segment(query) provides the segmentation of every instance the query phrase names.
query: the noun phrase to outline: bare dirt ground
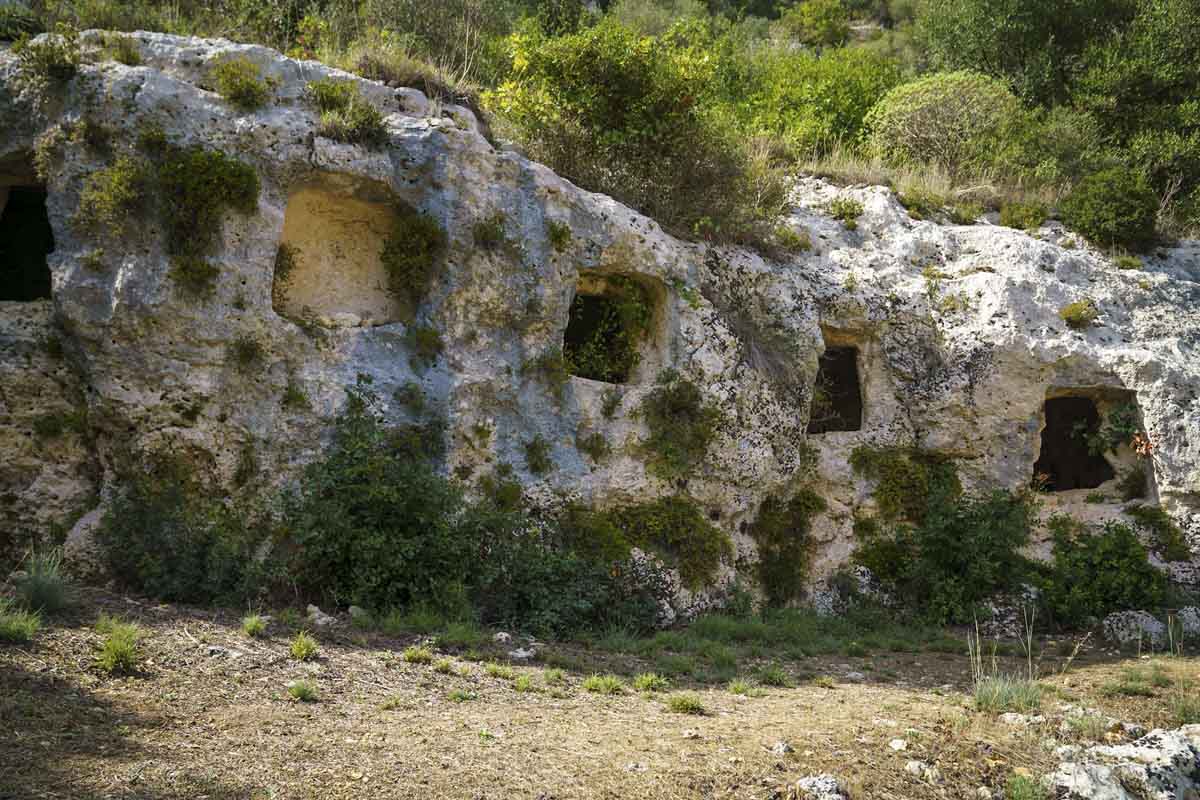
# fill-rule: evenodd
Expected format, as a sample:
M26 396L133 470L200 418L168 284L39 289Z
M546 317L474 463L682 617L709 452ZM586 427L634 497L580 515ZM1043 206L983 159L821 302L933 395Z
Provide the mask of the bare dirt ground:
M0 645L0 798L209 798L555 798L786 798L798 778L827 771L843 778L853 798L964 798L987 786L998 796L1013 771L1039 774L1054 766L1052 748L1080 736L1060 731L1062 703L1081 704L1147 727L1176 726L1172 701L1200 680L1200 657L1154 657L1159 680L1136 696L1112 688L1147 660L1086 645L1067 667L1070 646L1042 640L1045 723L1014 726L972 707L970 661L964 651L817 656L782 661L797 682L792 688L762 687L760 696L736 696L724 686L675 681L667 692L600 695L581 686L592 670L634 673L652 668L637 658L562 644L542 653L553 663L573 665L560 684L546 685L544 663L514 664L511 678L462 653L436 652L453 660L450 672L402 660L401 651L423 637L392 638L343 625L315 630L321 654L309 663L291 659L288 644L298 628L274 622L263 639L247 638L235 613L160 605L96 590L85 590L75 612L54 620L26 645ZM91 627L101 611L134 620L143 628L141 668L133 676L109 677L97 670L94 659L102 636ZM683 690L701 698L704 715L672 713L666 699ZM292 700L286 685L305 679L319 692L315 703ZM904 770L910 760L925 761L941 773L936 781ZM1000 670L1017 672L1025 661L1006 655ZM469 656L504 661L504 649ZM791 752L772 752L778 741L790 744Z

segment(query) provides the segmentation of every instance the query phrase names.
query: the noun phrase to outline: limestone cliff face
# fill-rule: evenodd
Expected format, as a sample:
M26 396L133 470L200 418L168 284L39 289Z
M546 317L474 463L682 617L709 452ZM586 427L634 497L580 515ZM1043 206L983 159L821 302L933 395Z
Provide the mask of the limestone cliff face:
M718 435L704 463L681 487L735 537L742 564L754 561L753 544L743 532L765 496L812 485L830 505L817 522L817 579L844 562L852 548L852 514L870 504L870 486L848 466L855 446L918 445L956 458L967 485L1027 486L1039 460L1047 397L1084 396L1104 410L1133 401L1153 442L1151 494L1182 524L1200 553L1200 244L1191 241L1150 255L1143 271L1124 271L1053 223L1032 235L988 224L955 226L911 219L890 190L798 180L788 225L811 232L812 249L775 262L748 251L683 242L610 198L581 190L540 165L488 143L470 112L254 46L137 32L141 66L89 62L59 98L35 106L17 87L15 58L0 52L0 165L29 165L38 146L53 156L43 178L54 237L51 302L1 304L0 479L7 494L0 525L42 527L110 487L120 454L168 445L185 449L230 485L243 452L253 451L265 483L283 483L319 451L327 424L358 374L370 375L394 423L414 418L394 393L416 383L429 410L446 418L446 470L469 480L507 461L535 504L576 498L600 505L657 497L680 490L648 473L639 445L647 430L634 411L664 368L691 378L723 412ZM254 168L263 184L256 214L226 213L213 261L220 270L213 296L198 302L175 287L157 216L149 214L118 240L100 242L73 222L85 178L112 158L63 134L83 118L113 130L113 142L133 142L144 123L158 124L175 143L218 149ZM620 386L573 376L559 391L529 364L561 348L576 290L591 293L607 276L629 276L646 288L655 305L638 367ZM450 249L414 319L387 292L379 256L396 198L431 216L448 235ZM389 143L375 150L322 138L303 94L307 82L329 75L356 82L387 117ZM828 348L847 348L861 399L859 429L807 434L820 355ZM274 82L272 102L257 112L241 113L207 88L210 66L235 54L248 57ZM79 410L79 431L38 446L30 412L19 411L36 394L49 405ZM1049 494L1047 505L1093 518L1120 514L1119 503L1086 503L1081 489ZM41 356L21 361L16 344L60 336L69 380ZM445 347L430 366L415 359L408 331L415 325L439 330ZM1100 318L1086 330L1071 329L1058 316L1064 304L1093 299ZM554 468L538 476L527 468L524 445L539 434L549 443ZM247 373L229 356L232 343L249 339L262 345L262 365ZM823 209L837 197L861 201L864 212L851 231ZM490 250L476 245L473 230L485 220L500 220L504 241ZM614 451L598 464L579 450L579 439L600 432ZM297 253L290 283L276 286L274 270L281 243ZM308 396L307 410L282 402L289 385ZM603 407L615 391L620 403L610 418ZM551 236L564 223L569 242Z

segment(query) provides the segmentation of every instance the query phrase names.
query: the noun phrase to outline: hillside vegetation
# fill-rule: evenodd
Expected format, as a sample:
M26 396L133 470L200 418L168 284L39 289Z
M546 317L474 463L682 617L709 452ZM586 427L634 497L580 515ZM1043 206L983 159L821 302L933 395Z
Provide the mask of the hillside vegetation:
M1144 250L1160 237L1196 235L1200 214L1200 0L803 0L617 0L592 8L580 0L268 0L192 0L166 5L135 0L52 0L35 4L32 12L0 10L0 38L59 28L153 29L258 42L486 111L496 131L583 187L613 195L685 236L777 246L774 224L784 202L785 178L799 168L845 181L892 183L915 216L944 213L968 221L985 208L1008 210L1004 218L1026 227L1056 213L1100 248Z

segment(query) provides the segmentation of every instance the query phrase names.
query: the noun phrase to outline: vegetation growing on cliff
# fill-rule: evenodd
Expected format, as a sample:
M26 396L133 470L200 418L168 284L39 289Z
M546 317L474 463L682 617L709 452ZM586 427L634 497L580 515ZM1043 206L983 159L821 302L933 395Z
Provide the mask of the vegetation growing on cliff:
M758 559L756 569L759 583L770 605L783 606L801 597L807 580L813 544L810 534L813 517L826 509L826 502L810 489L802 488L786 502L774 495L768 495L760 506L755 520L749 528L749 533L756 543Z
M675 480L684 476L701 464L715 435L721 412L707 401L696 384L673 370L665 370L658 378L655 388L644 397L639 407L639 413L649 427L650 435L642 444L651 472L667 480Z

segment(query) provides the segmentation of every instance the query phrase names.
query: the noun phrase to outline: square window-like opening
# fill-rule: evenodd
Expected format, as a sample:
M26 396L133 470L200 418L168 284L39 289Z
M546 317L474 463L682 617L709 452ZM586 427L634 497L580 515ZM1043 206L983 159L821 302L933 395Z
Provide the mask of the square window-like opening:
M0 277L0 301L29 301L49 299L51 295L51 276L46 257L54 250L54 239L46 208L47 193L44 188L27 186L0 186Z
M653 316L652 300L649 292L632 278L607 278L602 284L592 282L587 292L581 288L572 302L564 335L563 353L570 375L610 383L624 383L629 381L634 370L642 359L642 347Z
M1092 398L1077 396L1047 398L1044 408L1045 425L1042 431L1040 455L1034 466L1035 479L1046 491L1064 491L1076 489L1094 489L1116 476L1113 466L1091 443L1101 426L1100 414Z
M827 347L820 359L810 409L808 433L815 434L838 431L858 431L862 428L863 406L858 369L858 348L850 346Z

